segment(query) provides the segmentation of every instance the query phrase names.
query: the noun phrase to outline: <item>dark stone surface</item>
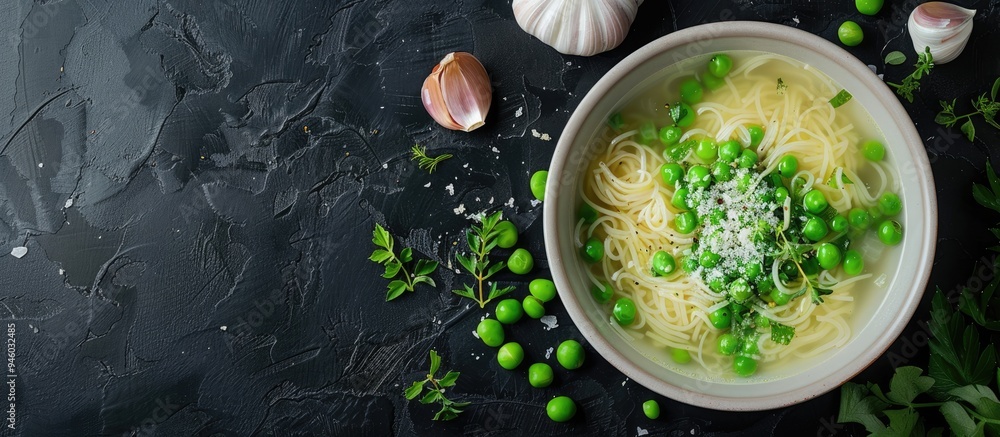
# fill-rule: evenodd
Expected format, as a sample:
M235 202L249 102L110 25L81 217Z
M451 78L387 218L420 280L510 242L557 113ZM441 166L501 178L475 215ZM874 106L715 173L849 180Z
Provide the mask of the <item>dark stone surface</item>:
M494 361L495 352L470 335L485 312L447 291L464 279L443 268L437 276L438 289L423 287L387 304L378 266L366 260L372 227L379 222L421 256L448 263L469 220L453 210L464 205L466 214L499 208L523 230L521 245L535 254L538 276L546 275L539 206L530 203L529 173L546 167L564 122L591 86L620 59L655 38L699 23L736 19L768 21L798 27L835 41L837 26L845 19L857 20L866 31L866 42L850 51L892 80L902 79L911 67L886 67L881 60L892 49L913 54L903 24L915 2L889 2L877 17L863 17L846 1L646 1L624 45L591 58L563 56L518 29L508 1L202 1L7 0L0 8L0 115L0 318L16 327L16 432L4 427L4 435L514 435L636 435L641 427L653 435L803 435L860 432L834 423L839 400L837 391L786 409L751 413L714 412L667 400L630 381L591 351L581 371L556 371L557 383L544 391L529 387L524 370L504 371ZM981 180L986 158L997 155L998 135L982 124L975 144L933 123L939 99L967 99L986 90L1000 72L998 0L960 1L979 10L970 46L956 62L937 67L908 109L928 147L940 200L940 239L932 283L947 289L966 282L996 219L974 205L970 183ZM487 126L470 134L446 131L429 120L418 98L421 82L438 59L458 49L475 53L494 80L494 103ZM446 368L463 372L453 396L474 403L456 421L432 422L433 409L402 398L403 387L423 374L430 348L442 353ZM894 366L926 362L926 337L918 322L927 315L927 301L891 351L857 379L886 381ZM545 350L568 338L583 340L559 304L547 306L560 325L550 332L531 319L508 330L508 337L525 344L529 361L544 360ZM554 424L544 416L544 403L555 393L577 398L582 414L569 424ZM407 153L413 143L456 155L432 175L417 169ZM663 418L653 422L642 417L639 404L649 398L661 399ZM516 296L526 294L525 277L502 276L517 287ZM28 247L23 259L8 255L17 246ZM550 133L554 141L540 141L531 132Z

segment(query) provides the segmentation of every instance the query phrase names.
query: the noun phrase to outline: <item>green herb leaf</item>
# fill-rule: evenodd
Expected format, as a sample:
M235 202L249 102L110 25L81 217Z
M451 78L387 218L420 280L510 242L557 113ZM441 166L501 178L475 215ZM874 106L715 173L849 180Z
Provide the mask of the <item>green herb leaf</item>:
M450 387L454 386L457 380L461 373L454 371L448 371L444 377L439 380L439 385L443 387Z
M668 113L672 120L675 124L677 123L688 115L688 110L679 103L673 105L668 108Z
M942 414L949 425L953 435L962 436L973 436L977 427L975 422L965 409L959 403L950 401L943 404L940 408Z
M403 262L408 262L412 261L413 257L412 256L412 249L408 247L403 249L400 253L400 260Z
M910 405L917 396L928 391L934 384L934 379L926 376L922 376L923 370L917 367L911 366L898 367L890 382L890 391L885 395L891 400L901 405Z
M969 141L974 141L975 137L975 127L971 120L967 120L959 129L965 134Z
M879 418L876 413L884 410L888 405L877 398L869 395L869 391L865 386L848 382L842 386L841 393L841 402L837 422L851 422L858 423L864 426L869 433L873 433L884 430L886 428L884 424Z
M439 390L431 389L420 399L420 403L424 404L428 404L440 401L442 398L442 394Z
M421 276L426 276L432 274L437 268L439 264L435 261L431 261L422 259L418 260L414 268L414 275Z
M393 255L392 253L386 250L382 249L376 249L368 259L374 262L382 263L392 259Z
M419 396L423 389L425 381L416 381L403 392L407 400L412 400Z
M435 350L430 350L430 369L429 373L431 378L433 378L433 375L439 370L441 362L441 358Z
M401 295L406 291L406 283L400 280L393 280L387 285L388 290L387 292L386 301L390 301L395 299Z
M391 235L380 224L376 223L375 228L373 232L373 243L380 247L384 248L391 253L392 251L393 241Z
M496 283L491 283L491 290L489 294L489 300L497 298L507 294L516 288L512 286L505 287L501 289L498 289Z
M456 261L476 280L473 285L464 285L464 290L453 290L455 294L475 300L482 308L495 297L496 283L492 285L491 292L487 294L487 281L494 275L504 269L507 265L503 261L492 263L489 256L492 250L497 247L500 230L496 228L502 219L502 212L498 211L487 216L480 216L480 225L473 225L466 231L466 241L470 255L456 254Z
M796 328L771 321L771 340L782 345L788 345L794 336Z
M1000 400L999 402L997 396L988 386L980 385L968 385L951 390L947 394L963 400L974 406L977 411L986 416L991 418L996 417L995 415L1000 407Z
M433 420L447 421L457 418L459 411L457 411L453 408L446 406L442 406L442 409L434 416Z
M950 308L943 294L938 289L932 300L932 315L929 326L931 332L929 374L935 381L932 392L937 398L943 398L950 391L959 387L972 384L988 385L996 367L996 358L994 344L983 348L979 341L979 335L974 326L966 326L963 318Z
M919 420L919 414L911 408L903 408L905 409L891 410L884 411L884 413L889 419L889 426L885 431L875 432L871 436L883 436L887 437L908 436L914 435L913 431L916 427Z
M1000 77L998 77L995 81L992 87L990 93L992 101L997 99L998 92L1000 92Z
M839 93L832 98L829 101L833 108L837 108L843 105L852 99L853 97L846 89L842 89Z
M411 160L415 160L418 161L418 168L427 170L429 174L434 172L438 164L443 161L454 157L450 154L443 154L436 156L429 156L426 152L426 148L419 145L414 145L411 149Z
M393 261L385 264L385 271L382 276L386 279L391 279L395 277L399 272L402 267L401 263L397 261Z
M885 59L885 63L889 65L900 65L906 62L906 56L903 52L899 51L893 51L888 53Z

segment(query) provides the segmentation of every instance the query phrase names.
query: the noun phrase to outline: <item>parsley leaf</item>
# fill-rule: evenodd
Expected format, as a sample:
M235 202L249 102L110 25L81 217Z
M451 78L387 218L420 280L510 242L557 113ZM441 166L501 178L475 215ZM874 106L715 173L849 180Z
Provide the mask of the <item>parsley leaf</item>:
M771 322L771 340L779 344L788 345L794 336L795 332L795 327L785 325L775 322Z
M448 371L444 377L437 379L435 375L441 364L441 358L435 350L430 350L430 370L425 379L415 382L403 392L407 400L417 399L426 387L427 391L418 401L423 404L440 403L442 408L434 415L434 420L450 420L456 418L463 408L469 405L469 402L455 402L445 397L445 389L454 386L459 376L459 372Z
M918 60L914 66L915 70L900 83L896 83L886 82L886 84L894 88L897 94L904 98L911 103L913 102L913 92L919 90L920 86L919 80L925 75L929 75L931 70L934 66L933 57L928 47L925 47L925 51L918 54Z
M436 284L430 276L438 266L438 262L420 259L413 266L413 271L411 275L404 265L413 261L412 248L403 248L397 256L394 250L395 243L393 238L385 228L376 223L373 233L372 241L377 247L368 258L371 261L384 265L385 270L382 276L386 279L392 279L387 286L386 302L396 299L406 291L412 292L417 284L422 283L436 288Z
M950 390L970 384L987 385L993 377L996 367L995 346L991 344L983 348L979 340L979 334L974 326L966 326L963 318L948 305L943 293L938 290L932 299L932 316L928 326L931 332L929 374L936 382L931 392L935 397L945 398Z
M975 115L981 115L984 121L995 128L1000 130L1000 121L997 121L997 116L1000 111L1000 101L997 101L997 93L1000 92L1000 77L998 77L989 92L989 97L985 92L971 101L974 112L962 115L956 115L955 110L956 100L953 99L950 103L946 101L940 101L941 109L935 118L935 122L949 128L955 126L960 120L966 120L960 125L960 129L965 135L969 141L975 141L976 129L972 119Z
M499 288L496 283L488 280L506 267L505 261L501 260L491 265L490 253L498 244L497 239L501 231L496 227L502 219L502 212L498 211L488 216L480 216L481 225L474 225L466 231L466 242L471 253L470 255L456 254L456 259L463 268L475 277L475 289L467 284L461 289L451 290L457 295L475 300L483 308L489 302L495 298L500 297L514 290L513 286Z

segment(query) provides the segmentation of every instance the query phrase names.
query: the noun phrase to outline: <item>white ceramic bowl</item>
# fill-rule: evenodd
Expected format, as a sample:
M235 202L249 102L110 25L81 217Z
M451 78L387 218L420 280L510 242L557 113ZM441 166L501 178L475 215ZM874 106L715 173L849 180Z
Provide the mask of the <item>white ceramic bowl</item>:
M594 349L631 379L667 397L693 405L722 410L762 410L786 406L815 397L836 388L872 363L889 347L909 321L924 292L933 258L936 239L937 211L932 175L922 143L910 118L891 91L871 70L852 55L822 38L785 26L755 22L728 22L702 25L675 32L643 47L619 63L594 86L578 106L563 131L550 166L544 208L545 241L549 264L562 300L574 322ZM821 70L854 95L855 104L863 104L885 137L887 148L898 173L904 207L904 236L898 261L885 267L887 288L873 291L849 318L853 336L845 346L820 358L799 361L783 375L766 378L707 378L673 371L665 360L651 357L664 356L663 351L625 337L611 328L607 312L591 297L585 271L573 238L579 204L579 179L595 152L608 143L598 137L609 115L644 86L644 82L681 60L700 55L735 50L753 50L783 54ZM862 285L854 293L864 293Z

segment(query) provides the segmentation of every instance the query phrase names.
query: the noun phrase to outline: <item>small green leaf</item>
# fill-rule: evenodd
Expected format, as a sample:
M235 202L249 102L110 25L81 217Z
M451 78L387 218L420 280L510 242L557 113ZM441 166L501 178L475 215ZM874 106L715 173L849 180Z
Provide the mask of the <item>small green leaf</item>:
M395 280L390 282L387 286L388 290L386 298L386 301L390 301L395 299L401 295L406 289L406 283L400 280Z
M399 272L402 266L398 261L393 261L385 264L385 271L382 276L386 279L391 279L395 277Z
M969 141L974 141L975 137L975 126L970 119L961 125L960 130L965 134Z
M428 404L433 403L439 401L442 397L442 393L437 390L431 389L419 400L423 404Z
M382 263L391 259L393 255L386 250L382 249L375 249L369 258L372 262Z
M376 223L375 228L373 232L373 243L380 247L384 248L389 251L392 252L393 241L391 236L386 229L383 228L380 224Z
M423 276L429 275L435 271L438 266L438 262L421 259L422 260L418 260L414 268L414 275Z
M455 255L457 260L461 266L471 273L476 273L477 259L475 256L466 256L459 253Z
M872 436L883 436L887 437L904 436L912 436L919 419L919 414L911 408L904 408L906 409L889 410L883 412L889 419L889 427L884 431L873 433Z
M788 345L794 336L796 328L771 321L771 340L782 345Z
M995 81L991 89L990 95L992 100L996 100L997 98L998 92L1000 92L1000 77L998 77Z
M433 417L433 421L434 420L446 421L455 419L460 411L456 411L456 410L450 407L446 406L442 406L442 409Z
M403 262L410 262L412 259L412 249L407 247L407 248L402 249L400 253L400 260Z
M413 280L413 284L415 285L419 283L423 283L431 287L436 287L436 284L434 280L428 276L416 276Z
M423 381L418 381L414 382L411 386L406 389L404 393L407 400L412 400L419 396L422 391L424 386L425 380Z
M487 300L492 300L496 298L500 297L514 290L516 288L512 286L505 287L499 290L496 283L493 283Z
M500 261L488 268L485 275L483 279L491 277L495 274L502 270L506 267L506 261Z
M429 373L432 377L438 370L440 366L441 362L441 358L435 350L430 350L430 368Z
M949 425L954 436L973 436L976 429L976 424L965 409L959 403L950 401L943 404L940 408L942 414Z
M906 56L903 52L899 51L893 51L888 53L885 59L885 63L889 65L900 65L906 62Z
M457 295L471 299L476 299L474 293L474 291L467 285L466 284L464 289L456 290L452 290L453 293Z
M928 391L934 384L934 379L926 376L922 376L923 370L917 367L911 366L898 367L890 382L890 391L885 395L891 400L901 405L910 405L917 396Z
M842 385L840 407L837 422L853 422L862 424L869 433L880 431L886 428L884 424L878 417L876 413L884 410L889 405L877 399L876 397L868 395L868 389L864 386L850 382Z
M1000 405L997 396L988 386L980 385L968 385L948 391L948 394L954 396L967 402L972 405L981 412L993 409L995 406Z
M439 385L443 387L450 387L454 386L461 372L452 371L448 371L445 376L438 381Z

